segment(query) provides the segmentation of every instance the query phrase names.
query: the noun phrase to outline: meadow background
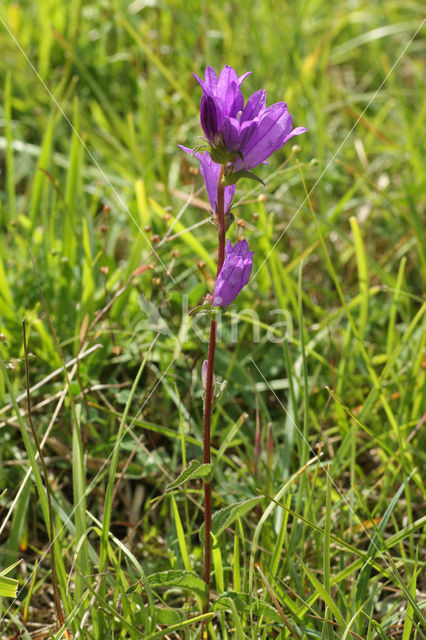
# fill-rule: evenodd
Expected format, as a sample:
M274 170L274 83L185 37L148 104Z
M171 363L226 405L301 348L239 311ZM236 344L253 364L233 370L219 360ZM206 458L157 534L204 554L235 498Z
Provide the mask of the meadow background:
M239 182L230 239L244 234L254 252L253 280L222 317L222 338L217 346L216 375L228 382L213 411L214 572L209 637L217 639L426 639L425 522L425 281L425 50L422 2L345 0L215 2L208 0L3 1L0 10L0 359L0 572L16 564L0 578L0 638L65 638L53 602L48 506L42 468L28 417L22 320L26 320L32 423L43 449L51 494L59 594L72 638L201 638L203 494L200 478L167 488L192 459L201 459L202 392L199 372L207 351L208 317L189 313L213 286L216 237L197 164L176 145L195 146L201 133L198 116L200 90L191 73L228 64L253 74L244 82L244 95L266 87L268 104L285 99L297 125L309 128L257 171L267 185Z

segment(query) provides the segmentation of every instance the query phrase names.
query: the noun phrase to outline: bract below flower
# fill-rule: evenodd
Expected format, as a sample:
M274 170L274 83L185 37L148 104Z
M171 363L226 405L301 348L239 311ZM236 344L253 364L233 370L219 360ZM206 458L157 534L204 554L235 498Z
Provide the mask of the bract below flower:
M200 106L200 118L202 127L207 139L211 145L212 151L225 156L224 163L231 163L230 167L232 171L248 171L265 161L273 152L283 147L291 137L308 131L303 127L292 128L292 117L285 102L274 103L271 107L266 107L266 92L261 90L252 94L245 105L241 85L248 73L239 77L234 69L227 64L217 78L216 72L210 66L206 68L204 81L194 74L203 89L203 94Z
M195 156L199 161L201 166L200 171L205 183L210 206L214 215L216 212L217 200L218 182L222 166L214 162L207 151L203 153L199 152L194 152L190 149L180 145L178 146L187 153ZM224 213L226 215L231 205L235 191L236 185L225 186L224 193Z
M246 240L239 241L233 247L229 239L227 239L224 263L216 281L213 300L213 306L220 307L229 305L237 296L244 286L246 286L251 275L254 252L250 252L248 244Z

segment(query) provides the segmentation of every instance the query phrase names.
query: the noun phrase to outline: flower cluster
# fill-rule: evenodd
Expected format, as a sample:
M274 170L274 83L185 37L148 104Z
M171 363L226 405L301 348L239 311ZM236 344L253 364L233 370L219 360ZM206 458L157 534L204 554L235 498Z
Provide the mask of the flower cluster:
M232 167L232 172L248 171L262 163L274 152L284 146L289 139L307 131L304 127L292 128L292 117L285 102L274 103L271 107L266 107L266 91L260 90L252 94L245 105L240 85L249 73L239 77L234 69L227 65L221 72L218 79L215 71L210 67L206 68L204 81L194 74L203 90L200 108L200 117L203 130L210 145L213 158L225 158Z
M266 91L260 90L253 93L245 103L241 88L243 82L250 72L239 77L233 68L226 65L218 76L212 67L207 66L203 80L194 74L203 91L200 107L200 120L206 139L207 146L203 149L202 145L193 150L180 146L187 153L194 155L199 161L214 219L217 224L218 188L223 188L224 211L220 213L229 221L229 213L235 190L235 183L243 177L259 178L250 172L253 168L266 161L273 153L284 146L288 140L307 131L304 127L292 128L292 117L285 102L278 102L269 107L266 106ZM228 239L226 246L226 253L224 263L217 277L213 299L213 306L225 306L231 303L249 280L252 268L253 255L244 239L233 246Z

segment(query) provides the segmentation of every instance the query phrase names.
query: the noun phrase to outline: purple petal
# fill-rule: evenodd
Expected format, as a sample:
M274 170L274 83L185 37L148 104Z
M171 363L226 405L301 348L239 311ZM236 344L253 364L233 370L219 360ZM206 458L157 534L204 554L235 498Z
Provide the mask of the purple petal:
M239 293L242 288L242 277L244 269L244 260L240 257L234 257L229 261L228 266L224 268L223 279L225 282L229 293L235 297Z
M240 144L240 148L245 147L250 139L254 134L257 128L258 124L255 120L242 123L240 127L240 138L239 140Z
M228 238L229 245L228 249L228 243L226 248L227 252L230 256L235 256L246 257L254 254L254 252L250 252L248 243L246 239L244 239L236 243L233 248Z
M194 151L182 145L178 145L184 152L194 156L200 161L200 172L204 180L211 209L214 214L216 210L217 200L217 192L218 182L221 171L221 165L214 162L207 151L203 153ZM227 213L231 205L234 194L235 193L236 185L226 186L224 190L224 205L225 213Z
M212 212L215 212L217 203L217 186L220 173L221 167L212 161L207 151L203 154L199 153L195 154L199 160L201 165L200 172L204 180L210 205Z
M213 94L216 89L218 82L218 80L217 75L215 71L211 66L207 66L206 68L205 75L205 84L212 92Z
M194 73L192 74L200 84L203 90L207 95L214 96L218 81L217 76L215 70L211 67L207 65L205 72L205 78L203 82L200 77Z
M252 270L252 261L249 262L245 261L244 266L244 268L242 276L242 287L246 286L248 284Z
M308 129L304 127L298 127L294 129L287 135L287 136L284 142L284 144L290 139L294 136L303 134L304 133L308 131Z
M243 160L238 157L234 164L234 170L249 169L253 168L264 161L274 152L284 145L287 137L291 133L292 119L284 103L278 103L266 110L262 115L255 132L242 150Z
M233 247L228 238L226 246L226 253L225 260L216 282L213 303L214 306L225 306L231 303L237 296L243 287L248 283L252 269L253 253L249 251L249 248L246 240L240 241Z
M227 213L231 206L235 191L236 187L236 184L225 187L224 194L224 207L225 213Z
M217 190L218 182L221 170L221 165L214 163L207 151L203 154L199 153L195 154L199 160L201 165L200 172L205 182L209 202L213 213L216 211L217 199ZM227 199L226 187L224 192L225 209L227 205L226 201ZM230 200L232 200L233 192L232 192Z
M247 77L253 73L251 71L247 72L239 77L239 85L241 86L242 83L245 79Z
M237 83L233 82L227 86L226 91L222 95L218 95L218 99L222 100L221 104L224 116L235 117L242 109L244 105L244 98L242 93Z
M222 127L223 138L226 149L231 152L241 150L255 132L257 125L255 121L246 122L241 125L236 118L226 118Z
M194 154L193 153L193 150L182 145L178 145L178 148L182 149L184 152L190 155Z
M252 120L260 114L266 107L266 90L259 90L251 95L246 104L243 111L241 118L241 122L244 122L248 120Z
M230 84L235 83L239 89L240 83L239 78L235 70L229 65L225 65L220 74L218 80L216 89L217 91L217 95L225 95L227 88Z
M213 142L220 130L221 123L220 120L220 112L213 98L207 95L203 95L200 106L200 117L201 125L206 136L209 141Z
M205 85L205 84L203 80L201 80L201 79L198 75L193 72L192 74L198 82L203 89L204 91Z
M240 126L238 121L234 118L226 117L222 129L224 143L228 151L238 150L239 146L239 142Z
M227 306L236 298L242 287L241 283L244 266L242 258L232 258L225 262L216 282L213 304L215 306Z

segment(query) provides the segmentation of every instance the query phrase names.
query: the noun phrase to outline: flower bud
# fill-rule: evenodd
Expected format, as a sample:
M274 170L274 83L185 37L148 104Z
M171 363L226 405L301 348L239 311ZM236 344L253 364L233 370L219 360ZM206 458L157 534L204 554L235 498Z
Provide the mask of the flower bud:
M228 238L226 246L226 254L224 263L216 281L213 301L213 305L221 307L226 306L232 302L237 296L244 286L248 283L252 269L253 257L254 252L250 252L247 241L242 239L233 246Z
M202 384L204 390L206 390L207 382L207 380L208 360L204 360L202 366L201 372ZM215 384L215 377L213 373L213 387Z

